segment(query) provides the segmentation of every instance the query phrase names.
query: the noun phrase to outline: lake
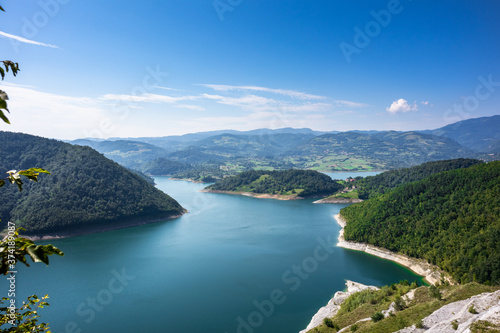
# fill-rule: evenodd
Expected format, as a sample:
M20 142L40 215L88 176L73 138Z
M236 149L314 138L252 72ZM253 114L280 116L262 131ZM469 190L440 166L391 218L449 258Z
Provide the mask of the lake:
M65 257L50 257L50 266L35 263L29 268L18 267L17 282L18 302L31 294L49 294L51 306L40 310L42 321L49 322L53 333L73 332L105 333L114 332L186 332L291 333L304 329L318 309L327 303L334 293L345 288L345 279L373 285L385 285L405 279L422 282L421 278L401 266L363 253L334 247L340 228L332 217L347 204L313 204L313 200L282 201L223 194L199 193L205 185L157 177L158 187L179 201L190 212L178 219L107 232L49 241L65 252ZM376 173L348 173L353 177L359 175L371 175ZM334 173L332 178L345 178L347 175ZM1 285L2 290L8 290L5 278Z

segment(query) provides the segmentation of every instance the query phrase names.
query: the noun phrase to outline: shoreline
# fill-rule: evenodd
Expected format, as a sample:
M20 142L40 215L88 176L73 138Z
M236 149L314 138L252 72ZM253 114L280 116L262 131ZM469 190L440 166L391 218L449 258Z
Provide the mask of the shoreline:
M166 176L164 177L169 177L168 179L176 181L186 181L199 184L211 184L199 180L195 180L190 178L175 178L170 176Z
M112 225L92 225L84 226L70 230L58 232L49 232L46 234L33 234L31 235L21 234L18 236L34 241L38 241L67 238L92 234L116 230L148 224L157 223L175 219L180 217L189 211L186 211L182 214L161 218L141 219L139 218L124 220L117 222ZM5 234L0 234L0 237L4 238Z
M312 202L314 203L323 204L327 204L348 203L358 203L363 201L362 199L346 198L327 198L329 197Z
M345 280L346 288L342 291L337 291L334 295L328 302L325 306L321 307L311 319L311 320L307 327L298 333L305 333L323 324L323 320L326 318L330 318L336 315L340 308L343 302L351 295L357 292L362 291L366 289L375 290L379 290L378 287L366 285L349 280Z
M249 192L227 191L223 191L207 189L204 189L199 192L208 193L212 193L227 194L236 195L247 196L256 198L261 199L265 199L286 200L300 200L305 199L296 195L280 195L276 194L256 193Z
M441 282L441 276L443 275L445 279L452 284L456 284L447 273L436 266L428 263L424 260L410 257L406 255L394 253L386 249L374 246L369 244L346 241L344 238L344 227L346 226L346 222L339 213L333 217L341 227L339 234L337 246L348 249L364 252L368 254L376 256L380 258L392 261L409 269L416 274L422 276L426 282L433 285Z

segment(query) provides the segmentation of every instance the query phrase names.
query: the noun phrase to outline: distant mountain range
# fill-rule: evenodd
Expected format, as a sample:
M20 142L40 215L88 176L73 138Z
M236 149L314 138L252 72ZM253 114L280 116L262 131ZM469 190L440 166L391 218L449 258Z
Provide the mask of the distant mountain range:
M300 129L286 128L273 130L269 129L260 129L249 131L224 130L174 136L100 140L74 140L72 144L87 145L99 151L109 158L125 166L155 175L170 175L181 178L208 179L221 178L242 171L254 169L274 169L279 170L292 168L311 169L326 171L390 169L402 167L409 167L430 161L457 158L480 158L486 160L492 160L500 158L500 115L466 120L434 130L401 132L393 131L376 131L322 132L304 128Z
M495 116L470 119L462 121L434 130L422 131L425 133L449 138L454 140L460 144L472 150L485 153L500 153L500 115Z

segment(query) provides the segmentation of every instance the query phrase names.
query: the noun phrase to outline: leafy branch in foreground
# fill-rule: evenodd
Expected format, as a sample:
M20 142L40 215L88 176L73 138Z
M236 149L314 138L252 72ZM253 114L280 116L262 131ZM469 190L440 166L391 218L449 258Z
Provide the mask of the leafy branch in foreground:
M9 233L0 243L0 274L4 275L8 274L10 265L19 262L21 262L29 267L26 256L29 256L33 262L42 262L48 265L49 264L49 260L48 256L55 254L61 256L65 255L62 251L56 247L50 244L46 245L37 245L31 240L23 237L19 237L19 231L25 229L19 228L12 232L9 229ZM9 227L10 229L15 227Z
M12 184L16 184L21 192L23 183L21 177L22 175L30 180L37 182L39 174L42 173L50 174L50 172L44 169L40 168L29 168L31 169L17 171L13 170L8 171L9 176L4 179L0 179L0 187L5 186L7 180Z
M3 81L5 77L5 73L11 71L15 77L20 70L19 68L19 64L8 60L3 60L5 61L2 61L4 68L0 67L0 76ZM0 90L0 119L2 119L5 123L10 124L10 122L3 111L1 110L4 110L10 113L7 106L7 100L9 99L7 93L4 91ZM0 7L2 11L4 10Z
M0 180L0 187L4 186L7 180L12 184L16 184L21 192L23 188L23 182L20 176L23 176L33 181L38 182L38 176L41 173L45 173L50 175L50 172L44 169L40 168L29 168L31 169L22 170L18 171L14 170L7 171L8 177Z
M41 298L39 298L35 295L28 296L27 302L23 302L23 305L19 308L12 308L12 306L2 306L4 301L9 302L9 299L4 297L0 300L0 313L5 313L7 314L0 317L0 326L7 324L13 325L8 329L2 329L0 332L45 332L49 329L48 324L44 323L37 324L39 316L37 310L45 306L49 306L49 304L43 300L48 299L48 294Z
M42 262L48 265L49 261L48 256L55 254L62 256L65 255L61 250L52 245L37 245L30 239L19 237L19 232L22 228L17 229L13 226L8 226L9 233L0 243L0 275L6 275L11 274L11 278L15 279L15 275L9 271L10 266L20 262L29 267L26 256L29 256L33 262ZM2 329L0 328L0 332L46 332L49 328L47 323L38 323L39 316L36 310L50 305L44 301L49 296L46 295L40 299L35 295L30 295L20 308L16 308L15 303L15 293L9 293L9 298L3 297L0 301L0 326L7 325L12 325L8 328ZM8 303L4 307L4 300Z

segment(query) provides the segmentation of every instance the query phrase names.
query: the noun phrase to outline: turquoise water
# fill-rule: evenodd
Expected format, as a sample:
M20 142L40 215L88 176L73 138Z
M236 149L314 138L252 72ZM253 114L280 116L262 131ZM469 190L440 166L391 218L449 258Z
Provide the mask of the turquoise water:
M411 272L393 263L358 252L329 246L335 244L340 228L332 218L345 204L312 204L312 200L282 201L221 194L199 193L205 185L157 178L158 187L178 200L190 212L181 218L163 222L107 232L49 241L66 252L64 257L51 257L50 267L37 263L26 269L20 267L17 276L18 301L33 293L40 295L49 294L51 306L40 311L43 320L49 322L53 333L72 332L214 332L243 333L258 332L298 332L306 326L312 316L336 291L344 289L345 279L373 285L386 285L403 279L423 281ZM1 289L7 290L6 282L2 280Z

